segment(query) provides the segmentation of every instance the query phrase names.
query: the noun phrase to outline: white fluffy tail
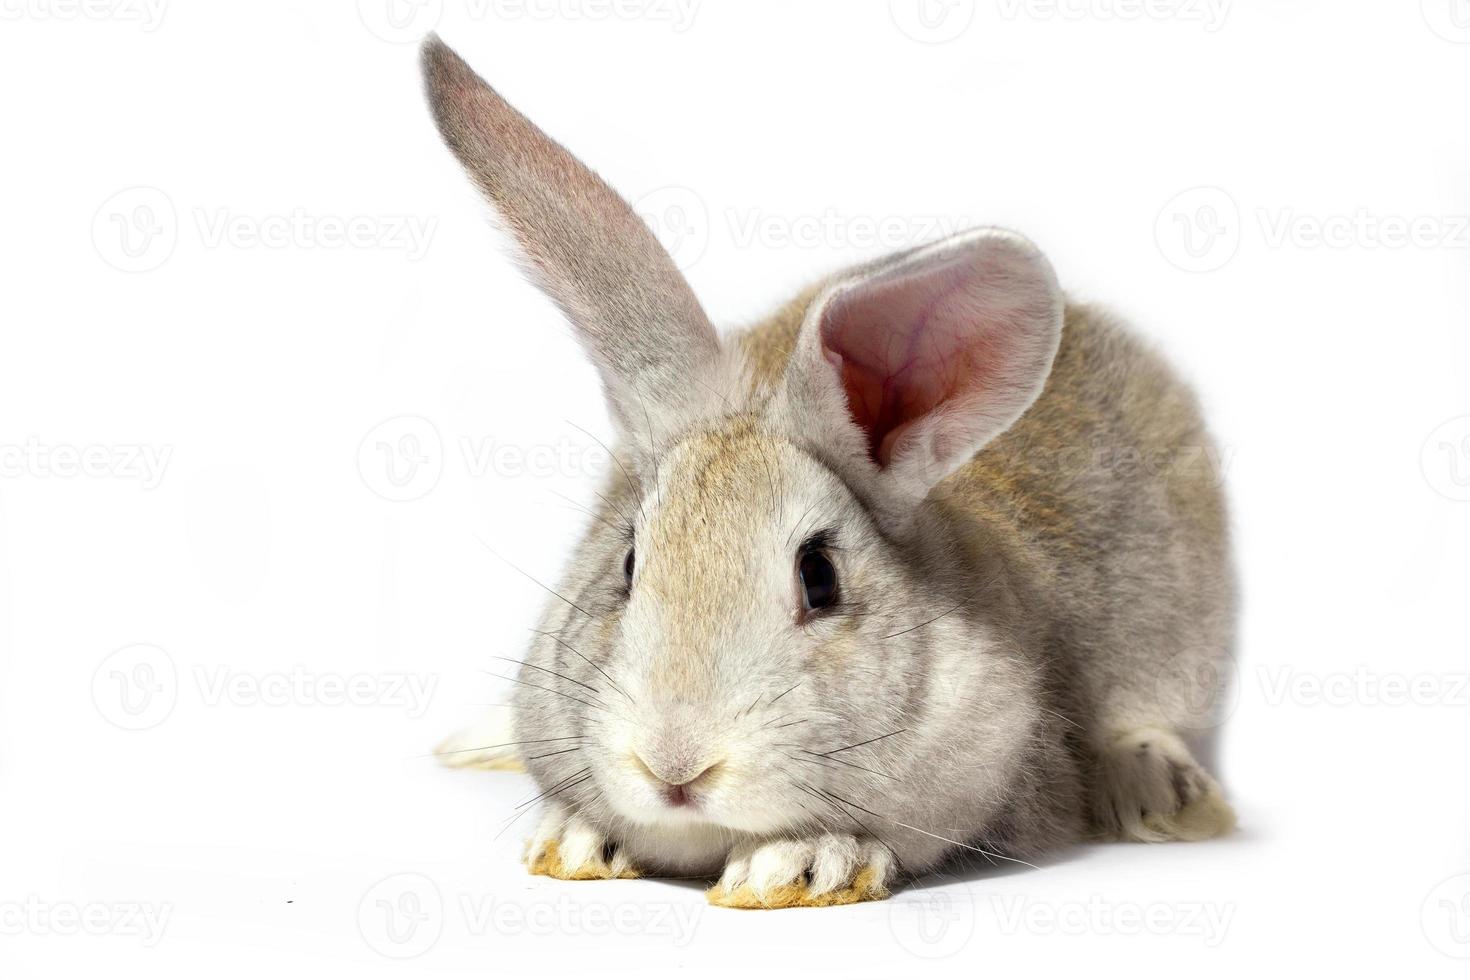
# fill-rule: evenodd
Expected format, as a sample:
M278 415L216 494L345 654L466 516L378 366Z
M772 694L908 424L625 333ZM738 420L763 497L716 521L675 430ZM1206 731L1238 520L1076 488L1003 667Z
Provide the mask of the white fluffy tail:
M441 764L453 768L470 768L497 771L524 772L525 768L517 751L513 712L509 706L496 706L489 709L473 724L456 732L436 747L435 754Z

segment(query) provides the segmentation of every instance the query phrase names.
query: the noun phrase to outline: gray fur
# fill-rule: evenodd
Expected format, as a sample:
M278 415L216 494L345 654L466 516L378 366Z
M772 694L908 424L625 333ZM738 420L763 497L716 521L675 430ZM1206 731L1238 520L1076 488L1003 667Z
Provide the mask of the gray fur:
M668 874L716 874L772 842L828 839L838 859L874 842L906 872L923 872L951 855L1032 856L1089 836L1144 840L1208 837L1230 828L1229 809L1184 742L1210 729L1233 638L1234 593L1217 459L1188 389L1109 315L1063 301L1045 260L1019 236L986 230L852 272L806 292L745 334L718 345L692 294L644 227L610 189L506 105L436 38L423 51L430 99L445 139L521 239L543 285L577 324L606 381L624 438L605 498L545 612L515 699L516 740L537 740L521 755L550 800L541 837L593 835L625 865ZM1024 355L978 406L925 435L929 464L893 478L907 456L881 467L866 451L819 338L832 299L934 253L1000 267L1024 301L1006 307ZM815 531L830 531L844 599L834 615L800 618L793 576L796 548ZM709 767L698 811L665 807L659 793ZM818 847L796 874L837 881ZM661 406L656 419L631 410L626 392L644 392ZM632 589L623 586L624 557L637 542Z

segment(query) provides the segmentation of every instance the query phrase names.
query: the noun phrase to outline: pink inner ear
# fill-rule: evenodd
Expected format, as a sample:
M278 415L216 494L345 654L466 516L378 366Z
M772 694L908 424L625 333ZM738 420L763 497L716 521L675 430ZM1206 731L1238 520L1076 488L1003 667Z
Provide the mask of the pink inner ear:
M1003 294L1002 282L986 283L983 271L962 254L947 262L862 283L835 298L823 315L821 337L825 350L838 366L852 415L867 434L871 456L881 467L890 464L898 440L912 424L931 414L946 402L985 389L996 374L1004 370L1002 345L983 295L990 285Z

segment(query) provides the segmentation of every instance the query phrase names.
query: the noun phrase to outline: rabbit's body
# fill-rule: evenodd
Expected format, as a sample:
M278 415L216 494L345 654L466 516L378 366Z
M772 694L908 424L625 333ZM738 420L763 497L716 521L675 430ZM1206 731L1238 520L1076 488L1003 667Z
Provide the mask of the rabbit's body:
M517 686L511 740L542 791L545 813L526 851L531 870L569 879L651 873L721 875L711 900L738 907L834 904L884 896L897 871L920 873L957 852L992 861L1039 853L1086 835L1145 840L1213 837L1233 820L1216 784L1192 758L1183 736L1208 728L1230 644L1233 601L1217 460L1190 394L1155 357L1098 311L1066 306L1047 260L1019 235L983 228L854 270L808 292L747 333L720 341L689 288L641 220L603 183L503 101L436 39L424 48L429 97L444 137L520 241L534 276L573 322L599 367L621 442L601 506L548 605Z
M1171 761L1149 759L1137 747L1156 729L1208 746L1231 672L1235 595L1223 485L1224 460L1204 426L1193 394L1162 359L1104 310L1069 303L1058 353L1042 393L1018 421L936 489L926 507L935 541L962 540L977 571L999 564L1017 592L1021 620L1008 628L1036 633L1035 667L1049 676L1045 705L1058 715L1052 743L1063 744L1086 790L1057 810L1087 814L1092 836L1145 840L1214 835L1230 828L1234 817L1214 800L1189 815L1187 827L1167 826L1168 783L1177 777L1180 744L1156 737L1152 748L1170 751ZM814 289L742 334L738 339L758 374L774 382L784 368ZM1051 778L1066 786L1071 775L1059 770Z

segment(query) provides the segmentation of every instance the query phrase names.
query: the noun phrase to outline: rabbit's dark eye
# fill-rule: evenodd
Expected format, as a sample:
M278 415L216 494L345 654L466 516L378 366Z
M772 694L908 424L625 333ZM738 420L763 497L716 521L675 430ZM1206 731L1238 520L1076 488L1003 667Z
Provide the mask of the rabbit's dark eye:
M837 575L835 567L823 552L815 550L808 550L801 555L798 568L803 591L804 606L808 611L824 608L835 602L837 597Z
M635 566L635 550L630 547L625 558L623 569L627 586L631 588Z

